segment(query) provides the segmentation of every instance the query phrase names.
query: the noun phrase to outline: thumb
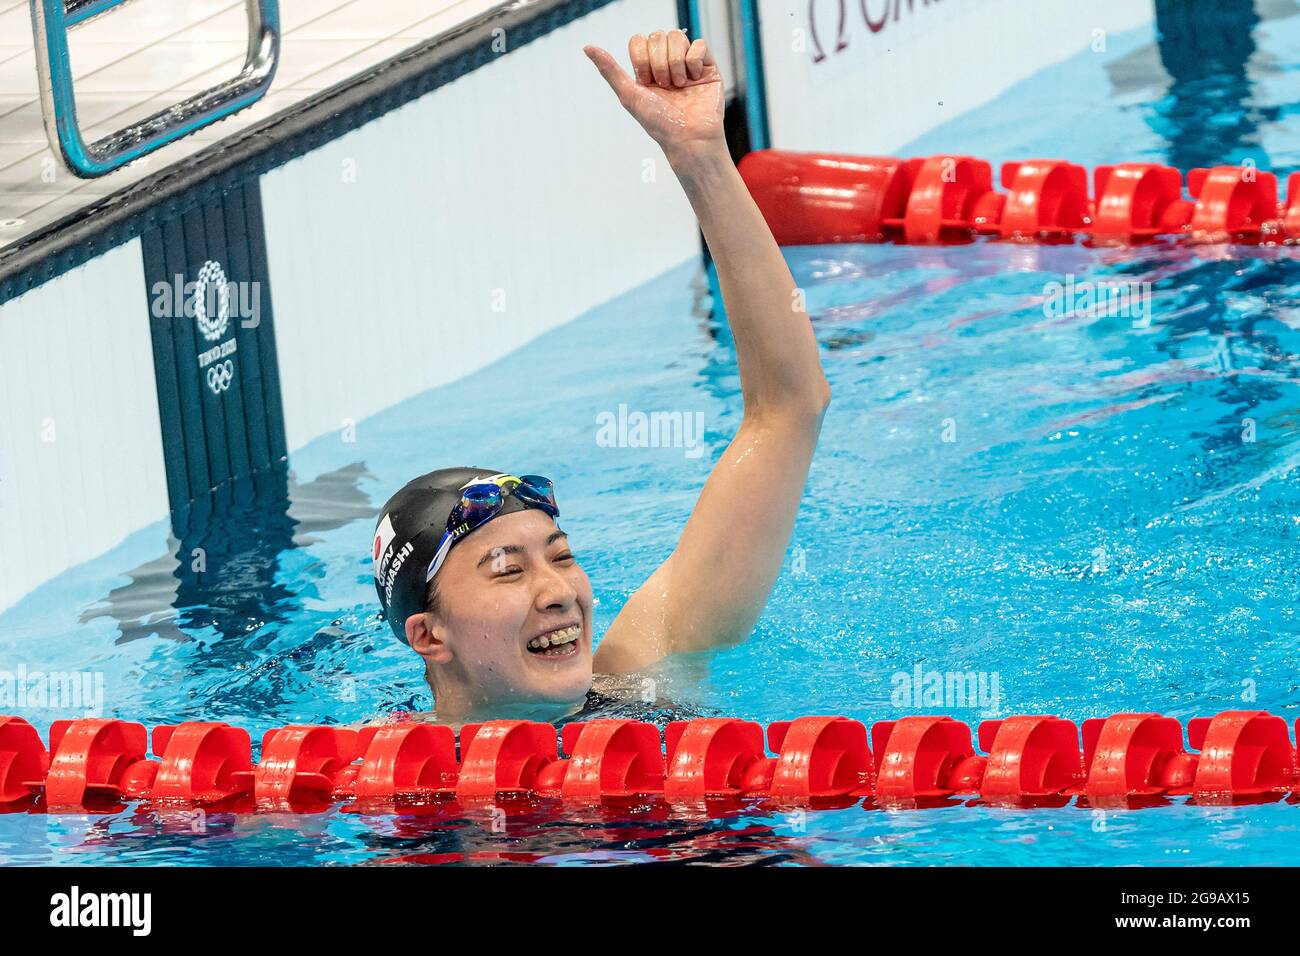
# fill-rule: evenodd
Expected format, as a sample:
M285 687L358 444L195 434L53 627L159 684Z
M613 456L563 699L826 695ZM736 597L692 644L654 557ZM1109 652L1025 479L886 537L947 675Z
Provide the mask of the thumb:
M588 45L583 48L584 52L596 67L602 76L618 96L621 102L634 90L636 84L629 75L606 50L594 45Z

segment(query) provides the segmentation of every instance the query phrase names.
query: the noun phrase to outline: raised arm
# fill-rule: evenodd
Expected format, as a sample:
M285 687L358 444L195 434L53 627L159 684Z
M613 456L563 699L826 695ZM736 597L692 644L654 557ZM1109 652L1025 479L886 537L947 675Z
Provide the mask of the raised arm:
M601 642L594 662L598 673L629 673L672 653L686 653L743 641L755 626L780 570L830 394L806 311L778 245L730 159L723 136L723 84L706 42L673 31L634 36L628 44L635 80L604 50L591 46L583 48L626 108L663 150L694 208L713 258L737 352L745 414L737 432L710 475L674 551L628 601Z

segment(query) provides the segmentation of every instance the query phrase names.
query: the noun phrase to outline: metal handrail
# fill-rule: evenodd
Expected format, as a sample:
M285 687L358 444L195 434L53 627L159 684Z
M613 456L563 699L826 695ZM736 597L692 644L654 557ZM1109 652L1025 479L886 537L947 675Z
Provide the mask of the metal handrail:
M52 148L74 175L83 178L99 177L257 102L269 88L278 63L280 45L278 0L244 0L249 27L248 48L244 66L239 75L87 145L77 119L74 85L68 47L68 30L125 2L123 0L30 0L44 124Z

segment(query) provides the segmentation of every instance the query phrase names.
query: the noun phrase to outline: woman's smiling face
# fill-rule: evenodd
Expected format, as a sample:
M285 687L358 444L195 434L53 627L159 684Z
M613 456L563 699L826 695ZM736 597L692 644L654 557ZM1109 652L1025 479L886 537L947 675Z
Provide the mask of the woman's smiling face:
M472 708L498 704L569 703L581 700L592 683L591 584L569 548L567 537L543 510L528 508L489 520L453 546L436 577L438 600L434 612L416 616L425 619L428 634L408 632L412 646L425 657L439 710L457 700Z

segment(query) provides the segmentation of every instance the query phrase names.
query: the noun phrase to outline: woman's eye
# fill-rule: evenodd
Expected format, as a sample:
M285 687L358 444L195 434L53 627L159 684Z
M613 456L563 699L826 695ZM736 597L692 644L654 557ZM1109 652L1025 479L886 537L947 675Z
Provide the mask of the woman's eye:
M503 577L522 573L522 569L514 564L503 569L499 569L494 576L497 577Z
M570 561L575 560L571 552L566 551L556 556L554 560L559 561Z

